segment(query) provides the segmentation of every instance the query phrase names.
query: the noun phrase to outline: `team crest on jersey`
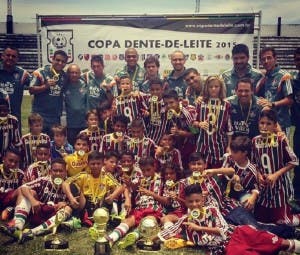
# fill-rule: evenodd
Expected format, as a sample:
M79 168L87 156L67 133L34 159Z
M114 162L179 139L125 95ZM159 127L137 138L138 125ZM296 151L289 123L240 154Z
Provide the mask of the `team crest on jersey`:
M72 42L73 38L73 30L69 29L71 30L47 30L47 37L48 41L47 46L47 58L49 63L51 63L55 51L58 50L62 50L66 52L68 56L67 64L68 62L68 64L74 61L74 46Z

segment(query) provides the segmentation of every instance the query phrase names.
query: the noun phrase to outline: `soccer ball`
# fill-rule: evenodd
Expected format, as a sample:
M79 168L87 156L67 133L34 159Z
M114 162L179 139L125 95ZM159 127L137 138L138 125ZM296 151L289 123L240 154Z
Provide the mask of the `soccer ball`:
M52 40L52 44L57 48L59 49L63 48L67 45L67 41L66 37L62 34L58 34L54 36Z

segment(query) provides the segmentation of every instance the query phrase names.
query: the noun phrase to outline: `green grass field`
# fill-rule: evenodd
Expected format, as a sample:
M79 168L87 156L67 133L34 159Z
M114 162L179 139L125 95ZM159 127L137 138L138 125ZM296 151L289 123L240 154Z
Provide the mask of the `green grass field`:
M31 96L27 95L25 95L23 96L22 107L22 121L21 119L22 125L22 133L23 135L29 132L28 125L28 115L30 114L31 110L31 100L32 100Z

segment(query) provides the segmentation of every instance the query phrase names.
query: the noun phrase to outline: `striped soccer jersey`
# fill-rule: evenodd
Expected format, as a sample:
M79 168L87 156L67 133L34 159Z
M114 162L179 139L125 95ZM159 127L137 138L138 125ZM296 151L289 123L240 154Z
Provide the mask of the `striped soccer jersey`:
M272 174L284 167L288 164L297 165L299 164L297 157L289 146L287 140L286 136L281 134L275 134L271 137L268 137L267 139L260 135L253 138L252 143L253 147L253 161L257 166L259 173L263 175ZM276 208L281 207L287 204L289 200L293 195L293 188L289 173L285 173L278 178L273 188L269 186L262 189L259 197L257 203L265 207L272 208Z

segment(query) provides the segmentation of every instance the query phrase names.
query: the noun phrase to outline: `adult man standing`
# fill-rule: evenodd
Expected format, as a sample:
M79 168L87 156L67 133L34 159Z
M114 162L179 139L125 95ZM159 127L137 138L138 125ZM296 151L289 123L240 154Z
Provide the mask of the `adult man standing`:
M257 104L257 99L254 95L254 90L252 80L249 78L242 78L237 82L235 90L235 94L227 99L231 105L231 118L233 129L233 136L240 136L242 135L247 136L251 139L259 134L258 124L260 112L261 112L262 108L261 106Z
M173 67L172 71L166 79L166 81L168 89L175 90L177 93L179 98L184 99L186 95L185 95L187 87L187 86L184 80L183 75L185 70L185 66L184 66L186 61L185 56L183 52L179 50L177 50L172 53L171 58L171 63Z
M280 68L277 64L277 60L275 48L267 47L261 50L260 55L260 59L263 66L266 70L266 76L258 82L255 92L257 96L259 96L258 102L261 106L266 107L274 108L278 115L278 122L281 126L282 130L288 134L288 130L291 125L291 120L290 116L289 109L293 102L292 95L293 93L291 81L291 75L287 72Z
M77 64L69 64L67 71L68 79L64 90L67 126L67 141L72 145L74 145L76 138L77 134L86 127L86 118L85 120L87 109L87 86L85 82L81 78L80 80L81 70Z
M21 106L23 97L24 87L29 86L30 80L30 75L27 71L20 67L16 65L19 57L19 52L17 48L10 46L6 46L1 56L0 69L0 90L6 91L9 96L11 108L11 114L17 117L21 124Z
M262 73L258 70L254 68L248 63L249 59L249 49L247 45L243 44L238 44L233 47L232 52L233 68L231 68L222 73L221 75L225 83L226 89L226 96L228 97L235 94L236 83L237 83L239 79L244 78L249 78L252 80L252 84L256 87L257 82L263 77Z
M32 106L32 112L38 113L42 116L44 120L43 125L43 132L51 135L51 127L55 124L59 124L62 112L63 100L63 88L65 84L66 79L66 75L63 70L66 64L68 57L66 53L61 50L57 50L54 54L53 59L51 65L45 65L44 67L40 68L33 72L33 78L30 84L29 92L34 95Z
M134 48L127 48L125 52L125 60L127 64L120 70L117 71L115 75L115 79L118 81L121 76L125 74L123 73L128 73L133 84L133 90L138 91L141 84L143 83L145 75L145 71L138 63L138 54L136 49Z
M82 75L83 80L87 83L88 92L87 99L88 100L87 105L87 110L96 109L103 101L107 100L111 102L114 97L112 96L117 94L114 80L112 76L104 73L104 63L103 58L99 55L93 55L91 59L91 70L87 72ZM116 91L110 91L114 89Z

